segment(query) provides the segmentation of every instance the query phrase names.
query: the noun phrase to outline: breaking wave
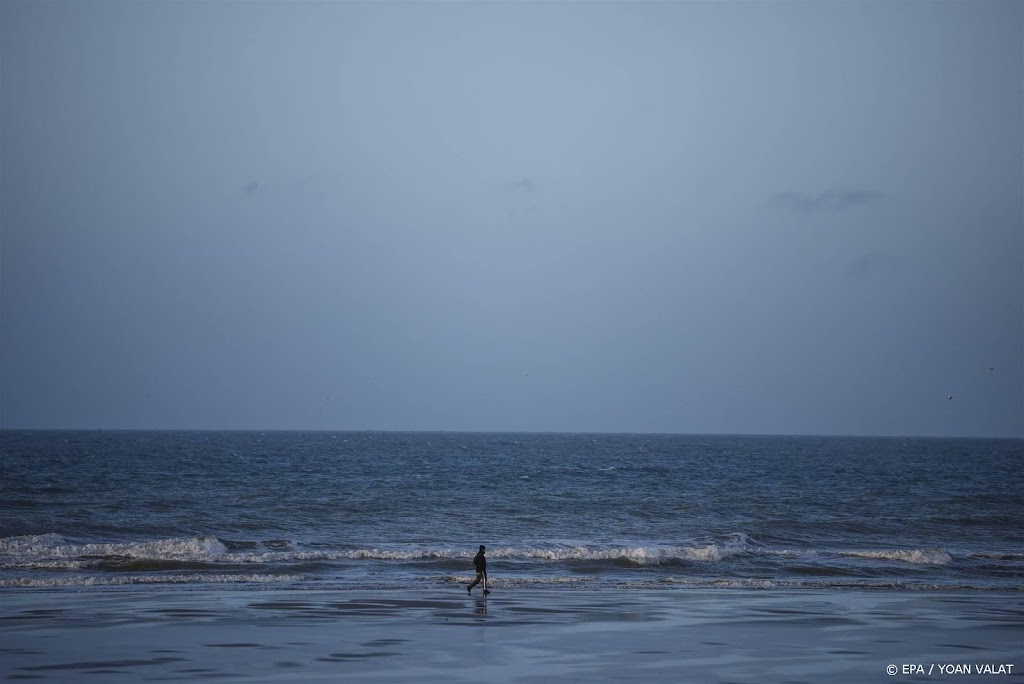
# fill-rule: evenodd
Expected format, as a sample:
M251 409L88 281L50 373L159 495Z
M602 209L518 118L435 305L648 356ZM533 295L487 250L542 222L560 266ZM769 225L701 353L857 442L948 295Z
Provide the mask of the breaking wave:
M369 581L384 586L422 587L469 583L472 551L453 546L337 547L310 546L293 540L224 540L212 535L104 543L80 543L55 533L41 535L0 538L0 589L215 583L248 584L283 583L302 586L361 586ZM738 533L708 543L624 545L526 545L488 548L494 587L608 586L657 588L691 587L762 589L796 587L919 588L918 582L945 586L945 577L938 582L921 575L924 567L951 565L955 558L942 547L911 549L796 549L771 546ZM994 560L1009 579L1022 577L1024 553L956 550L965 567ZM1016 580L1011 590L1024 589ZM987 589L989 581L977 585Z
M80 587L169 584L223 583L260 584L295 581L299 576L254 574L194 574L162 575L104 576L86 576L31 578L10 578L0 579L0 588L16 587L29 588Z
M225 543L213 536L198 538L176 538L134 542L73 544L56 533L36 536L0 539L0 568L76 569L105 560L208 563L249 564L351 560L414 561L469 560L473 554L462 549L442 548L386 549L366 548L339 550L273 550L261 552L231 551ZM596 547L582 546L548 548L495 548L487 551L491 559L567 562L582 561L614 561L637 565L657 565L668 562L688 561L715 562L746 552L750 549L744 536L724 543L687 546Z
M43 535L5 538L0 540L0 561L9 562L13 559L24 559L28 561L114 557L144 559L190 560L211 558L226 553L228 548L215 537L211 536L200 538L176 538L135 542L73 544L60 535L51 533Z
M740 554L747 550L742 544L710 544L700 546L608 548L577 547L560 549L551 549L499 550L495 557L523 558L556 561L625 561L638 565L656 565L677 560L712 562Z
M933 549L889 550L842 551L837 555L882 560L891 560L914 564L943 565L950 563L953 559L943 548Z

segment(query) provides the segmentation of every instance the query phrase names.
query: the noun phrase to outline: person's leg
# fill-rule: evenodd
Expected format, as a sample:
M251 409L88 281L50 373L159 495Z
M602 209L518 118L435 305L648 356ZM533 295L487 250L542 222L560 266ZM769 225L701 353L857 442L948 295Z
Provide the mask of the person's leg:
M482 573L477 573L477 575L473 582L466 589L471 592L472 589L481 581L482 577Z

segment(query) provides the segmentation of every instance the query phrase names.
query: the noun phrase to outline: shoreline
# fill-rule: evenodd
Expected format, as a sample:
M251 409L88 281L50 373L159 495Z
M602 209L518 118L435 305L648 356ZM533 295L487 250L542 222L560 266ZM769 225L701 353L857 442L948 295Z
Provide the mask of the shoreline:
M657 682L856 682L913 680L916 675L902 666L942 664L1012 665L1009 681L1024 681L1024 594L1017 592L937 592L897 590L729 589L496 589L489 597L467 596L464 590L301 590L272 588L238 592L224 588L143 590L127 586L113 590L3 592L5 609L0 626L0 672L6 679L69 682L225 679L282 682L353 680L381 682L507 682L560 680L602 682L642 679ZM969 681L970 675L942 674L942 681ZM886 672L891 664L901 668L895 677Z

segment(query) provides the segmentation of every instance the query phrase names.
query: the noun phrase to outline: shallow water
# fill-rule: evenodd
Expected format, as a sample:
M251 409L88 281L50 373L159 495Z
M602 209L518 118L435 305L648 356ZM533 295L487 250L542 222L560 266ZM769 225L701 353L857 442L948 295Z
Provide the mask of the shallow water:
M9 596L0 623L0 676L66 682L233 679L243 681L517 682L548 681L620 682L641 679L654 682L829 682L910 681L921 679L901 673L904 666L1009 664L1019 676L1024 650L1020 637L1024 616L1024 593L899 592L808 590L757 592L742 590L517 590L485 599L447 590L238 591L208 590L148 592L128 589L78 593L38 591ZM940 681L974 681L966 676L942 676ZM902 670L896 679L886 674L888 665Z

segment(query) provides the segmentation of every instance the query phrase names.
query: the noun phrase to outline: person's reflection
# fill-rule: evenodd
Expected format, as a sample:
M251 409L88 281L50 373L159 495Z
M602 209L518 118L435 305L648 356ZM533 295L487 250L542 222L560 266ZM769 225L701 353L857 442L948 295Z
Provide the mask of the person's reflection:
M479 598L475 600L475 613L479 615L487 615L487 602L486 598Z

